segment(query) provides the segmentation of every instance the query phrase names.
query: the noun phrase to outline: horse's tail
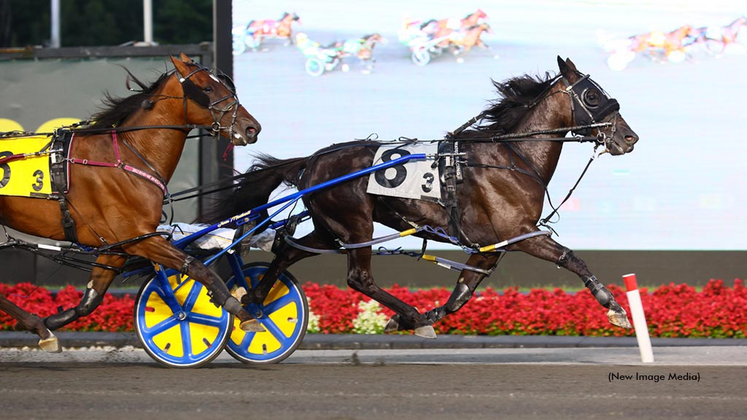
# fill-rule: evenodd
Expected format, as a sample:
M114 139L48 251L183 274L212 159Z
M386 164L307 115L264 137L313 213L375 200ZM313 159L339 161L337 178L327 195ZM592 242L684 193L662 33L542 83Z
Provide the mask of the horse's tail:
M285 159L279 159L269 155L261 154L257 157L257 161L246 173L255 172L261 173L259 176L269 176L276 184L272 189L277 188L282 183L295 187L297 186L303 169L307 166L309 159L308 157Z
M261 154L257 157L257 162L253 165L240 177L239 181L227 198L218 202L208 211L199 218L197 222L210 223L215 223L252 209L269 202L270 194L283 183L293 186L297 185L301 171L307 166L308 158L278 159L268 155Z

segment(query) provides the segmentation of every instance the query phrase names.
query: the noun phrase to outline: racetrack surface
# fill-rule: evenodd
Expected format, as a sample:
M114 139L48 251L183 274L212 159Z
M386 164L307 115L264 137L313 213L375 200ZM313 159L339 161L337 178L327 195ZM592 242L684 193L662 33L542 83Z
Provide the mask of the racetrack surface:
M747 400L743 388L747 356L737 347L657 348L657 364L641 365L635 348L533 349L298 351L282 365L246 366L222 356L204 369L182 370L162 368L150 361L141 349L111 349L68 351L54 356L35 351L0 350L0 402L5 420L50 417L64 419L97 418L117 419L146 418L200 419L245 416L255 419L422 419L496 419L528 418L535 419L626 417L640 419L697 418L719 419L742 418Z

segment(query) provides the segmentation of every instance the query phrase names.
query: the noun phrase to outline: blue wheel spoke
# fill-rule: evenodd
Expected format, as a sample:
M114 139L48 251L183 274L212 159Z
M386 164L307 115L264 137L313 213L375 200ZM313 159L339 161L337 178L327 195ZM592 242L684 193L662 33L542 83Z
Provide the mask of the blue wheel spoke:
M265 318L261 320L262 326L270 333L280 342L284 342L287 338L280 328L269 318Z
M182 344L184 351L185 356L191 359L193 355L192 343L191 336L191 330L188 322L181 322L180 328L182 335Z
M198 298L202 289L202 284L194 282L187 296L183 305L184 311L190 313L192 309L198 300Z
M173 315L150 328L144 329L146 333L154 336L162 333L178 324L180 322Z
M268 304L263 306L262 309L265 314L270 314L275 312L279 309L289 304L297 301L295 294L289 293L275 300Z
M175 313L182 309L182 305L179 304L172 290L166 291L162 287L157 287L153 289L153 290L170 309Z
M240 347L240 348L244 349L248 349L248 348L250 344L253 340L256 334L255 332L245 332L245 334L241 342ZM229 345L231 345L231 341L229 341Z
M187 320L192 323L195 323L203 325L212 326L220 328L224 321L224 318L220 317L215 317L203 314L193 312L189 312L187 318Z

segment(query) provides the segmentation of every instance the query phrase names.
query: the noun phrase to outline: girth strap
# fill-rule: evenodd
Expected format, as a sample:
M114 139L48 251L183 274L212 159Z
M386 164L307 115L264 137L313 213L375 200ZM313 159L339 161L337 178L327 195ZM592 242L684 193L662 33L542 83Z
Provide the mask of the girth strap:
M460 238L460 229L459 225L461 218L461 214L458 203L457 184L462 181L461 171L459 159L458 141L441 141L438 146L439 162L439 171L441 175L442 195L442 203L448 214L449 223L448 228L450 236Z
M62 215L62 219L61 221L66 241L77 243L78 241L75 222L72 218L64 195L60 194L59 199L60 208Z

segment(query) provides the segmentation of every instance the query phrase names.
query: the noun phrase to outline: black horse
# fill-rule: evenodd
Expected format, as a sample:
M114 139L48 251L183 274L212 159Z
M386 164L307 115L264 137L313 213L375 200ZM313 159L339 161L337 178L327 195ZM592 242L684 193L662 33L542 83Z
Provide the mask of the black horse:
M482 122L474 128L452 133L448 139L466 156L461 166L463 182L457 185L455 196L457 205L449 209L436 202L371 195L366 192L369 177L360 177L306 196L304 202L313 220L315 230L294 242L307 250L282 241L275 248L276 255L259 286L244 297L241 303L262 302L279 273L297 261L316 254L309 249L338 249L340 243L355 244L372 240L375 221L400 231L424 225L446 229L451 223L460 242L475 250L523 235L529 238L506 246L506 250L517 250L554 263L577 274L602 306L608 309L608 318L613 325L630 328L626 313L613 296L573 252L546 235L535 235L543 206L544 195L558 163L565 138L557 138L558 132L563 136L570 132L592 135L611 155L621 155L632 151L639 138L619 113L619 105L570 61L558 58L560 73L556 76L533 77L527 75L493 83L501 97L475 119ZM283 182L303 189L371 166L380 142L356 141L331 146L308 157L282 160L264 156L248 171L229 202L222 205L210 218L222 219L266 203L270 193ZM498 252L475 252L467 260L468 269L462 270L453 292L445 305L421 314L416 309L381 289L371 275L372 249L368 247L348 249L348 284L354 289L376 300L397 313L387 324L387 331L413 329L416 335L435 338L432 324L465 304L483 279L490 274L503 254ZM448 240L432 232L420 231L416 236L439 241ZM533 133L532 137L515 141L522 133ZM503 141L511 136L514 141Z

